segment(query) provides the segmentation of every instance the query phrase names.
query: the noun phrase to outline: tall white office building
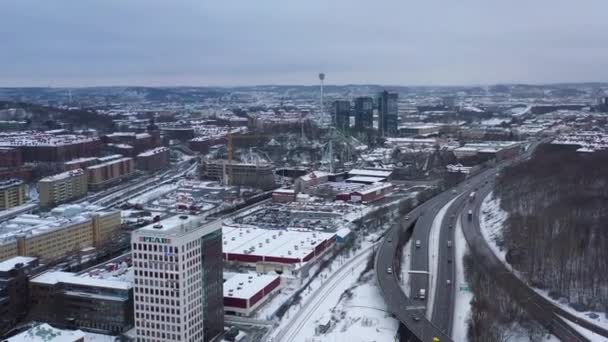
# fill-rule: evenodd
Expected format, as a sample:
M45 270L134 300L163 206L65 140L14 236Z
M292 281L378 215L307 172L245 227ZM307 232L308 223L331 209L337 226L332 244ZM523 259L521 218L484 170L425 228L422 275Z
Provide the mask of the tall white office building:
M223 331L223 321L224 313L223 304L222 239L221 221L201 222L200 217L181 215L138 229L132 233L132 250L134 270L134 305L137 342L155 342L178 341L194 342L209 341Z

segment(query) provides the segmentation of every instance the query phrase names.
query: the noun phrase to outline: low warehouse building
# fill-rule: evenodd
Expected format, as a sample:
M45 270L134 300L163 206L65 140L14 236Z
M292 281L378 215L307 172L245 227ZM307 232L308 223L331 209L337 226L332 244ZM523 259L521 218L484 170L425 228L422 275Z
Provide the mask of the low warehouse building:
M233 274L224 273L224 277L227 277L223 284L224 302L224 308L226 313L233 313L240 315L248 316L266 300L268 299L270 294L279 290L281 286L281 278L277 275L271 275L240 273Z
M255 266L258 272L265 273L271 271L283 272L289 269L295 269L318 258L335 242L335 234L319 232L253 228L241 228L223 227L223 250L224 260L230 263L244 264L250 266Z

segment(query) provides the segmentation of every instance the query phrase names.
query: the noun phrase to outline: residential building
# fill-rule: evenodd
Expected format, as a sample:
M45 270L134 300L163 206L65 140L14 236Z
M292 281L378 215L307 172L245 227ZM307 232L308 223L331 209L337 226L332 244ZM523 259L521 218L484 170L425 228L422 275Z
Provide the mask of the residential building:
M137 155L136 160L136 168L140 170L151 172L157 171L165 168L169 166L170 162L170 150L166 147L159 147L154 149L143 152Z
M396 135L398 128L398 116L399 112L398 105L398 93L391 93L385 90L378 95L378 108L379 120L378 125L379 131L382 136L387 136Z
M78 254L83 248L94 247L101 247L115 237L120 229L121 223L120 211L101 211L97 208L84 207L77 205L65 205L54 208L51 212L51 216L43 217L36 215L24 214L10 220L0 223L0 261L17 256L33 256L38 257L41 263L50 263L72 254Z
M347 130L350 126L351 106L350 101L346 100L338 100L333 102L333 116L334 124L337 129L341 131Z
M94 191L98 191L117 183L126 178L132 175L135 170L133 159L125 157L105 162L95 165L87 167L86 170L89 190Z
M133 291L131 283L117 280L91 278L86 275L78 275L73 273L57 271L48 271L30 280L31 314L32 319L62 326L73 325L79 328L84 328L116 334L129 330L133 325Z
M87 193L87 177L83 169L75 169L51 176L43 178L38 182L40 205L45 208L51 207L65 202L85 196Z
M103 144L99 138L68 134L58 135L33 131L19 131L21 132L0 133L0 146L16 148L20 150L22 156L22 160L26 162L64 162L76 158L92 156L98 155Z
M355 121L355 128L358 130L373 128L373 119L374 101L372 97L359 97L355 99L354 111Z
M135 292L135 325L138 342L148 342L182 341L187 342L210 341L223 331L223 321L224 317L223 296L222 228L220 220L204 223L197 216L180 215L137 230L132 233L132 254L134 270Z
M17 179L11 179L6 181L0 182L0 210L4 210L12 208L23 204L26 200L26 187L25 183L21 180Z
M29 275L34 267L38 267L38 262L37 258L27 257L16 257L0 262L0 337L26 317L29 307Z

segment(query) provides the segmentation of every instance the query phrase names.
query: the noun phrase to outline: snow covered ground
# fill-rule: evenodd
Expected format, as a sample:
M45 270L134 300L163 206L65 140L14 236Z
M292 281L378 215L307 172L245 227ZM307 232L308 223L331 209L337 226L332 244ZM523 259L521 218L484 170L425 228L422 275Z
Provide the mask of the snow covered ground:
M511 270L511 266L506 262L506 250L500 247L502 240L502 230L505 222L508 217L508 213L503 210L500 206L500 199L493 199L493 192L490 192L483 200L481 206L481 213L480 226L482 234L495 255Z
M275 341L306 342L328 341L343 342L394 341L399 323L386 312L386 307L375 282L373 270L368 271L361 282L357 282L358 277L365 268L368 259L371 255L371 248L355 258L352 266L341 268L324 281L322 292L314 297L304 305L293 308L281 321L293 322L285 334L281 334L282 339ZM319 326L329 323L329 329L323 334L316 331Z
M471 301L473 298L473 293L469 291L468 284L466 281L463 259L469 248L463 233L461 219L459 218L456 224L455 231L455 238L454 245L456 269L456 278L452 285L455 286L455 293L454 314L452 330L452 339L455 341L460 341L464 342L468 341L467 336L468 321L471 313Z
M444 248L439 246L440 230L444 217L448 209L458 197L455 197L438 211L438 213L435 217L429 233L429 242L428 253L430 280L430 287L426 294L428 298L426 315L429 320L432 316L432 312L434 303L435 292L437 279L438 259L438 254L439 248Z
M129 203L134 205L138 204L142 205L146 203L162 196L170 192L178 190L179 184L177 183L173 184L168 184L162 185L133 198L128 201Z

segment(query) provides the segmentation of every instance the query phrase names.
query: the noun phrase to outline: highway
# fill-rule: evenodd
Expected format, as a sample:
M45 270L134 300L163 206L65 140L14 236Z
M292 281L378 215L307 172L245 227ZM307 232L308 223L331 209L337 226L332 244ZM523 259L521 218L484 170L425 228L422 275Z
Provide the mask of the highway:
M468 243L472 254L478 262L494 279L494 283L508 291L511 296L535 319L550 330L555 335L563 341L589 341L564 322L558 315L578 324L587 329L608 338L608 331L574 315L560 308L532 289L509 270L505 264L495 255L482 235L479 222L481 204L484 198L493 188L489 186L480 191L474 202L461 213L463 232ZM466 213L469 209L473 211L473 219L469 220Z
M455 288L453 281L455 276L454 249L448 246L448 240L453 244L457 215L464 215L463 225L468 243L474 247L485 246L492 253L483 238L474 240L472 236L472 226L465 215L469 207L476 206L478 215L481 198L491 190L497 170L502 166L528 158L541 141L531 143L531 147L516 160L499 164L472 177L458 187L440 194L411 211L401 222L397 222L387 233L380 245L377 253L375 267L378 283L388 308L405 326L415 337L422 341L429 341L436 336L442 341L450 341L454 311ZM523 299L520 304L546 327L564 341L586 341L580 335L555 316L556 307L522 283L524 288L513 287L516 300ZM403 232L412 234L411 271L419 271L410 275L410 296L403 293L396 271L388 272L388 268L399 270L397 251L399 238ZM502 278L517 278L507 271L497 274L497 284L511 284ZM421 288L426 290L426 300L417 299ZM545 308L532 298L534 294L544 300ZM473 201L469 202L469 195L472 190L478 192ZM440 212L444 214L440 222L433 223ZM519 298L520 293L525 292L530 292L525 298ZM591 325L589 329L595 332L600 328ZM477 222L477 230L479 233L478 216L471 222ZM489 260L483 255L478 256L485 261ZM435 268L438 274L428 273ZM436 285L433 290L430 285L433 281ZM427 300L433 303L427 308ZM437 264L430 267L429 262ZM421 242L417 248L417 240ZM439 232L431 231L438 228ZM546 320L550 315L552 320Z

